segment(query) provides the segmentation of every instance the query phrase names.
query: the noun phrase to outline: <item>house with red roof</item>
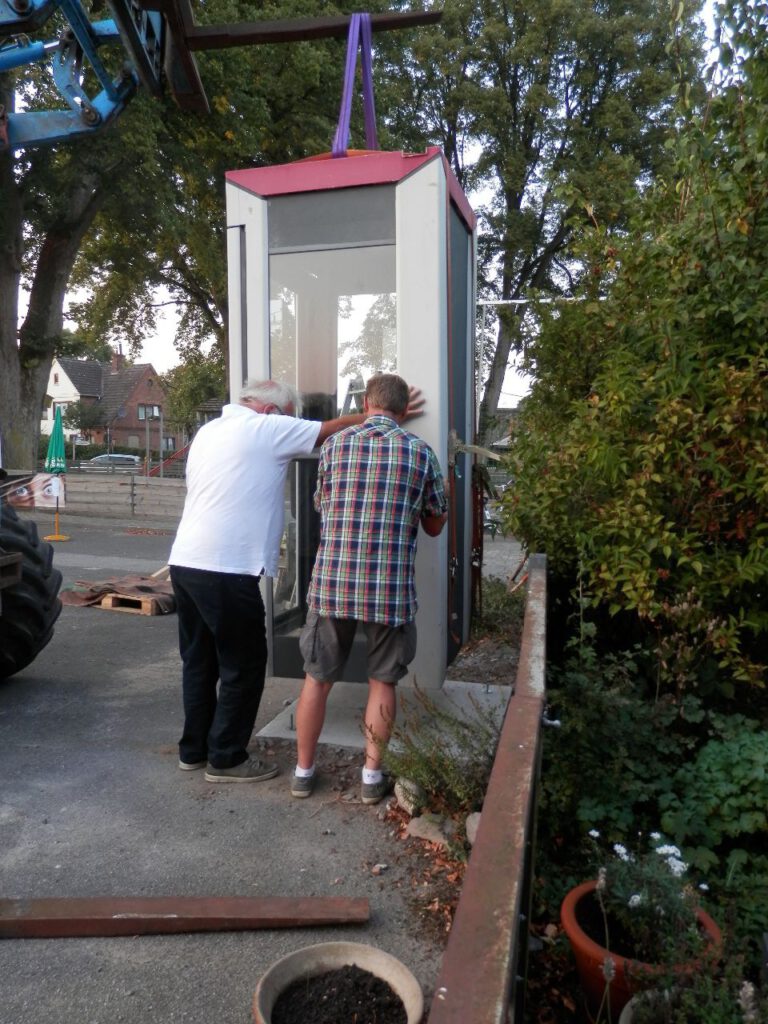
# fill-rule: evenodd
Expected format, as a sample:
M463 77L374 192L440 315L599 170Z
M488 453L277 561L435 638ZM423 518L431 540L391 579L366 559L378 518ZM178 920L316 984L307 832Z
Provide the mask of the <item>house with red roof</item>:
M78 401L88 406L99 407L98 424L88 430L91 443L144 450L148 442L151 449L170 453L177 448L176 437L164 420L168 398L158 374L150 363L127 365L121 352L113 352L111 363L57 356L52 363L41 422L41 433L50 434L57 406L65 414L69 405ZM77 431L65 426L65 434L70 441Z

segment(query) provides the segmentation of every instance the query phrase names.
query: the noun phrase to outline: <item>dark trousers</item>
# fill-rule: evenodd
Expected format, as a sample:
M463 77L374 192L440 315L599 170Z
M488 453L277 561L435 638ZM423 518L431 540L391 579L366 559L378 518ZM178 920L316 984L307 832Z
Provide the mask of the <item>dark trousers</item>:
M179 745L180 760L190 763L206 760L215 768L236 767L247 759L247 751L264 686L267 657L265 614L259 587L259 577L171 566L170 573L177 605L183 689L184 729Z

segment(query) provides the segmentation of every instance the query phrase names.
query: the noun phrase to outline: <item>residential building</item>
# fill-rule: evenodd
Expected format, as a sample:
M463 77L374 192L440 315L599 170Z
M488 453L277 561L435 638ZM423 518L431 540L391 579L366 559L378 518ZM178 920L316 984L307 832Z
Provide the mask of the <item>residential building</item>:
M158 450L161 446L164 453L170 453L176 449L176 437L167 427L163 419L164 410L167 406L167 397L159 377L151 364L126 365L122 353L114 352L110 363L64 357L56 357L52 364L41 422L41 432L50 434L57 406L65 413L69 405L77 401L100 408L99 425L88 430L90 442L115 447ZM65 427L65 434L69 441L77 434L76 430Z

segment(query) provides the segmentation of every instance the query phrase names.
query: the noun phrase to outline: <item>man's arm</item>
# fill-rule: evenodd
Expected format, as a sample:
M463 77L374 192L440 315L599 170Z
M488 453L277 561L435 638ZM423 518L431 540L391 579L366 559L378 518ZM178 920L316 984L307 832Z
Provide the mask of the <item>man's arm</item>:
M350 414L330 420L322 421L316 444L320 445L329 437L344 428L362 423L366 418L364 414Z

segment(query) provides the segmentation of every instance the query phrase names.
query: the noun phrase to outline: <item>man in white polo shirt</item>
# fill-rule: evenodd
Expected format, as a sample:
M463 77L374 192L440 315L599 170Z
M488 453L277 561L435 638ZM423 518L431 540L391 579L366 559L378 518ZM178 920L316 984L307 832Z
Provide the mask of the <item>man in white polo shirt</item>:
M203 769L208 782L256 782L276 776L278 767L249 756L247 752L264 685L267 657L265 614L259 587L260 575L276 577L284 519L284 486L290 460L309 453L335 432L363 421L363 415L353 414L322 422L299 419L301 400L294 387L274 381L257 381L246 384L237 403L225 405L221 416L200 428L189 450L186 469L187 493L182 517L169 558L171 577L177 604L185 722L179 746L179 767L183 770ZM422 402L412 390L409 416L417 415Z

